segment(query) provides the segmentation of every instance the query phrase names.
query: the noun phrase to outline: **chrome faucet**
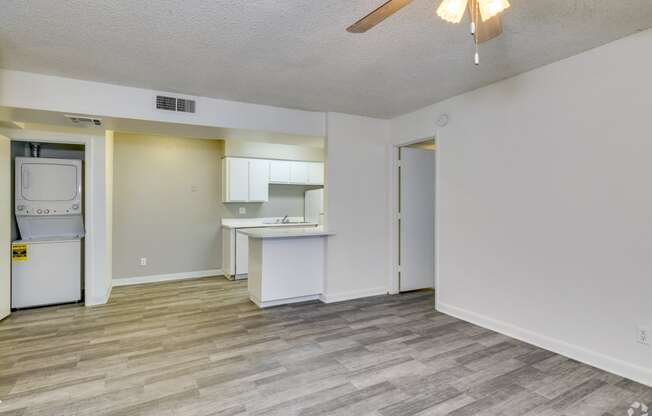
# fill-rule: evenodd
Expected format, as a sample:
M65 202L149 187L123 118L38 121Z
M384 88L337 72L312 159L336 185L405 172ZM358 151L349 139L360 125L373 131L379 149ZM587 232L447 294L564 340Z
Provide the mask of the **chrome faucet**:
M289 223L288 215L285 215L281 221L281 223L285 224Z

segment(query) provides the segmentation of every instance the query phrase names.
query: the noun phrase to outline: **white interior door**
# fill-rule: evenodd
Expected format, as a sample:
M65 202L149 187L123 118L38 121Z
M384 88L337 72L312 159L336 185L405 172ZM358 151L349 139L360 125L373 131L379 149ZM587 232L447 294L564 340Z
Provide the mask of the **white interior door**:
M11 217L11 186L10 182L11 174L10 142L8 138L0 135L0 320L6 317L10 314L11 302L11 261L10 257L11 247L11 233L10 229Z
M407 147L401 149L400 210L401 219L400 236L400 280L399 287L400 291L405 291L429 288L434 288L435 276L434 247L435 233L434 229L435 199L435 158L434 151Z

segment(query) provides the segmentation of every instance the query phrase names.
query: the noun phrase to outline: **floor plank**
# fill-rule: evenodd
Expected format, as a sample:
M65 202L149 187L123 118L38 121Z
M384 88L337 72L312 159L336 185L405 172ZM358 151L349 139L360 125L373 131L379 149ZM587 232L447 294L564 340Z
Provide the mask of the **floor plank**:
M652 404L652 389L435 311L433 292L423 291L330 304L309 302L259 311L247 298L246 281L232 282L219 277L115 288L108 305L97 307L64 306L16 312L0 324L0 416L13 415L124 415L187 415L191 416L242 415L357 415L361 416L498 415L531 416L624 415L633 401Z

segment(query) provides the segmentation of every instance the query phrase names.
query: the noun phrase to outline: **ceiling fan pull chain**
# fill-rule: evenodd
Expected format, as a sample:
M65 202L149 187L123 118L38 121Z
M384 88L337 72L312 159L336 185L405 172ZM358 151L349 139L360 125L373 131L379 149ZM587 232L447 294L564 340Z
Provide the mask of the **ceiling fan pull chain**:
M476 25L479 21L478 11L478 0L472 0L473 2L471 21L472 21L472 25L474 41L475 50L474 59L474 63L477 67L480 63L479 46L477 29Z

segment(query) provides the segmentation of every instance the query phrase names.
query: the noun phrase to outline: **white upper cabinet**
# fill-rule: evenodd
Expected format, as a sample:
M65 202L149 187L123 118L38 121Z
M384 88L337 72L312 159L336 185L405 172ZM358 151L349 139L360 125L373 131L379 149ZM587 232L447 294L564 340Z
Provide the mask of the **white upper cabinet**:
M268 201L269 179L269 161L252 159L253 160L249 160L249 202L264 202Z
M308 166L307 162L298 162L294 161L290 163L290 179L289 183L294 184L308 184Z
M287 161L273 160L269 160L270 166L269 179L270 183L278 183L285 184L290 183L290 168L291 162Z
M288 161L224 157L222 167L222 202L267 202L269 198L269 184L314 185L324 185L324 164L319 162Z
M269 173L269 162L266 160L234 158L225 158L223 161L223 181L222 198L223 202L268 202Z
M324 185L324 164L316 162L308 162L308 184L315 185Z
M245 159L231 158L225 158L223 161L223 167L222 171L223 175L223 187L222 191L223 197L223 202L248 202L249 198L249 160Z

